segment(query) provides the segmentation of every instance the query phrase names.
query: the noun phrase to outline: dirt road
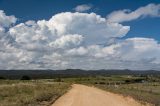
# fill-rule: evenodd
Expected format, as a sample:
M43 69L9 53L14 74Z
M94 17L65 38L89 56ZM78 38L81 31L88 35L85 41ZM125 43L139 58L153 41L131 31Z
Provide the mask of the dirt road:
M133 99L128 97L124 97L120 95L116 94L115 94L98 89L99 88L90 87L83 85L79 85L75 84L70 91L63 96L58 99L52 106L144 106L142 105Z

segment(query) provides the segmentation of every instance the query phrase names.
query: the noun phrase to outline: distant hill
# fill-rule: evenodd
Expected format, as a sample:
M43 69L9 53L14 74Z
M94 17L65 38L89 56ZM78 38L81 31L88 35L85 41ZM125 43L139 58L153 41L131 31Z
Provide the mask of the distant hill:
M160 75L160 71L150 70L143 71L137 70L108 70L89 70L73 69L67 69L65 70L0 70L0 77L3 77L9 79L19 79L24 75L30 76L31 78L38 79L48 78L63 77L76 77L89 76L104 75L102 76L117 75Z

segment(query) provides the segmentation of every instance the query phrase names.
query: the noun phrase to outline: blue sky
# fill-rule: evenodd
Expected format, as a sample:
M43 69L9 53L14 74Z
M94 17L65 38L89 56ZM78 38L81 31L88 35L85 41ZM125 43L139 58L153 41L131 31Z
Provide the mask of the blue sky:
M92 69L139 69L137 70L153 69L160 70L160 5L160 0L0 0L0 69L65 69L69 68Z
M62 12L66 12L69 11L74 12L73 8L77 6L78 5L85 4L89 4L93 5L93 8L86 12L94 12L104 17L105 17L110 13L113 11L118 10L127 9L134 10L142 6L144 6L150 3L160 3L160 1L158 0L0 0L0 9L5 11L6 14L11 15L15 14L14 15L19 18L19 22L24 22L28 20L33 20L48 19L55 14ZM130 31L125 38L130 37L138 36L139 37L145 37L154 38L159 41L160 41L160 29L159 31L160 25L160 18L146 18L144 19L139 19L129 22L124 23L124 25L130 25L132 30L130 30Z

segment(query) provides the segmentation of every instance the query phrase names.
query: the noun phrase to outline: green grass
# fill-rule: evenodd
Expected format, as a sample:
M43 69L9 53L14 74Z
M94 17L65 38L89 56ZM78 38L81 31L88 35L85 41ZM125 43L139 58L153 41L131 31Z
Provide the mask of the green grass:
M0 83L0 106L48 106L52 103L59 97L65 93L70 87L70 84L66 83L59 82L55 82L52 80L38 80L28 81L10 80L1 80Z

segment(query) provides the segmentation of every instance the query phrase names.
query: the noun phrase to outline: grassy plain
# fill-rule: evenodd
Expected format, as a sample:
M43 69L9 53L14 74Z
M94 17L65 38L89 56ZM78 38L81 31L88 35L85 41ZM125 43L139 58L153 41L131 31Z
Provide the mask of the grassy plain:
M52 81L54 80L31 80L27 81L15 80L0 80L0 106L50 106L57 98L65 93L70 87L69 83L57 82Z
M94 86L104 90L109 91L120 94L122 94L125 96L130 96L143 103L150 103L156 106L160 106L160 76L144 76L124 75L111 75L109 76L96 76L76 77L60 78L60 77L52 79L32 80L0 80L0 106L48 106L53 103L56 99L62 95L70 89L71 85L75 83L80 84L84 84L90 86Z

